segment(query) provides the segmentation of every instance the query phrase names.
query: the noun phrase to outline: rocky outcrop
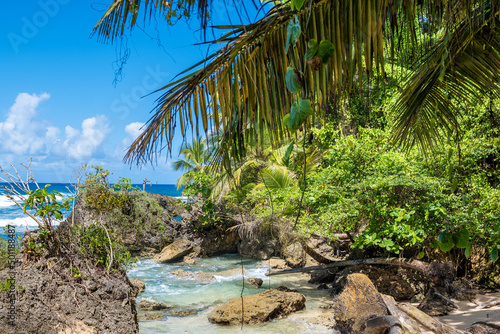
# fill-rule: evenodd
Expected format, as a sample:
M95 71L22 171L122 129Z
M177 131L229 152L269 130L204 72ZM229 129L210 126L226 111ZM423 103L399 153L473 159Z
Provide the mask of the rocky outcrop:
M137 305L137 307L145 311L155 311L164 310L169 308L166 304L159 302L154 302L146 300L141 300Z
M337 325L337 329L343 334L361 334L365 328L367 319L388 314L387 308L381 296L373 284L367 276L362 274L357 273L346 276L348 277L343 290L339 295L335 297L333 308L335 311L335 318Z
M192 257L201 256L211 256L237 252L240 238L236 231L227 231L229 227L239 224L238 220L224 212L217 214L223 220L215 224L205 224L200 222L201 209L201 203L192 203L188 211L182 202L172 197L143 192L127 192L127 199L123 201L120 207L113 208L104 212L96 210L85 200L84 191L78 198L72 214L65 223L70 224L76 224L80 226L89 226L96 221L100 221L118 234L133 256L150 256L158 252L176 240L185 239L193 242L193 250Z
M247 324L255 324L260 323L274 319L283 317L293 312L303 309L305 306L305 297L301 294L283 287L269 290L258 294L243 297L243 308L244 312L242 316L242 302L241 298L231 300L213 310L210 314L208 318L210 322L223 325L237 324L241 324L242 321Z
M208 273L202 272L189 272L181 270L177 270L170 272L170 274L179 278L189 279L193 280L198 283L203 283L207 284L216 281L216 279L214 275Z
M258 288L263 284L263 280L259 278L248 278L246 281L247 283L256 288Z
M21 262L16 271L15 279L16 299L16 310L14 327L6 323L9 297L5 292L0 291L0 333L33 334L84 333L129 334L138 333L137 313L135 307L135 301L137 289L132 286L123 272L112 272L108 273L78 258L72 258L70 263L66 257L62 256L27 262L19 258ZM0 272L0 281L4 281L9 276L5 270Z
M181 259L192 251L193 247L193 243L191 241L184 239L178 239L169 245L164 248L160 253L154 256L152 260L159 263L163 263L174 262Z
M131 284L138 289L138 293L141 293L145 291L145 283L138 279L130 279Z

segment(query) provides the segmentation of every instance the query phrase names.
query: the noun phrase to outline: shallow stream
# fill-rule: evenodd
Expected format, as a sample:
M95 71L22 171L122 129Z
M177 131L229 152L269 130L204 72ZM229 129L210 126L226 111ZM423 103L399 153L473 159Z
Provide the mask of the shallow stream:
M137 299L137 303L143 300L147 300L166 303L171 308L165 311L145 312L138 309L139 326L141 334L165 333L284 333L292 334L297 333L335 333L326 327L316 324L320 318L332 313L319 307L332 299L328 297L327 290L317 290L315 285L308 284L309 275L303 274L285 275L266 277L265 273L270 269L267 263L245 258L241 259L239 255L227 255L223 256L197 260L195 264L189 265L183 263L171 264L158 264L146 258L140 259L133 268L128 271L128 277L142 280L146 285L146 291L140 294ZM241 261L245 272L244 280L249 277L260 278L264 281L263 285L257 289L246 284L242 295L248 295L262 292L269 288L274 288L283 285L291 289L295 289L306 296L306 306L305 310L294 313L285 318L258 325L232 326L222 326L209 323L208 316L214 308L231 299L241 297L243 280L241 269ZM176 277L170 274L173 270L180 270L195 272L200 271L210 273L216 277L216 281L211 283L199 283L192 279ZM171 311L191 311L192 315L183 317L172 315Z

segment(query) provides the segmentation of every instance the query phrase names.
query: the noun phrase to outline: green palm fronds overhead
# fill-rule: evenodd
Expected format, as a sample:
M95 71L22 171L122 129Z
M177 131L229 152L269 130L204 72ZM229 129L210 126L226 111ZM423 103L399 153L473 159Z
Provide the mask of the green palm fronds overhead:
M500 78L499 45L499 21L500 0L309 0L297 11L292 9L289 2L264 6L265 15L250 24L214 27L225 31L224 35L211 43L222 46L219 50L182 72L177 80L159 89L162 95L157 99L157 106L144 131L131 146L126 156L127 161L143 162L165 147L171 153L173 136L177 129L185 137L189 129L196 131L201 128L206 134L215 128L223 134L222 154L217 155L229 166L228 159L241 157L247 145L261 147L266 137L276 144L291 134L283 124L283 120L296 98L286 87L286 74L289 67L295 68L301 89L301 99L310 99L314 111L311 119L321 114L326 104L338 97L347 96L356 86L370 90L370 80L377 71L384 78L386 62L394 60L407 63L418 57L415 74L405 84L396 110L398 115L393 138L407 148L417 143L425 147L431 146L442 128L449 132L457 132L459 111L452 101L452 97L468 99L488 91L498 95ZM160 17L171 9L161 1L115 0L94 30L101 38L112 40L134 26L143 13L146 24L151 16ZM317 41L327 40L333 44L333 55L326 59L326 64L306 65L305 56L313 39ZM289 24L297 18L301 29L298 40L286 50ZM421 33L420 23L425 20L432 35L424 51L418 43L417 34ZM210 2L192 0L188 9L210 12Z

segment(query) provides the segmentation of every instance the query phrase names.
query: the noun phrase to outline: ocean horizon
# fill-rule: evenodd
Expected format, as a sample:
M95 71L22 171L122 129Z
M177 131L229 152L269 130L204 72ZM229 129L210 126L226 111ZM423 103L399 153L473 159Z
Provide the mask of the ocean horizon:
M6 197L4 187L7 183L0 183L0 238L7 238L4 229L8 226L14 226L17 235L22 234L27 230L32 230L38 228L38 226L36 222L26 214L24 214L22 209ZM178 190L174 184L147 184L145 187L145 191L151 193L174 197L180 197L182 190ZM51 191L56 190L63 196L58 200L63 200L72 197L73 185L69 183L38 183L39 187L42 188L49 184L50 184L48 190ZM72 203L70 209L71 210L63 210L63 221L72 212ZM132 184L142 192L143 184ZM57 226L59 222L53 225ZM36 188L33 183L34 190Z

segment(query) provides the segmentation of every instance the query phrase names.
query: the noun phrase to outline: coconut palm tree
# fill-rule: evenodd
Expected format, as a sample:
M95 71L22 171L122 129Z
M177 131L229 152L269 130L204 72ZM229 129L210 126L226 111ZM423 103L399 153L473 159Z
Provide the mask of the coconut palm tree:
M208 152L204 141L199 137L193 139L192 143L184 143L181 147L179 154L184 156L185 158L174 161L172 165L175 171L182 170L187 171L176 182L177 189L179 189L183 186L192 181L188 172L193 171L197 172L204 171L207 165Z
M131 146L125 158L129 161L143 162L165 146L171 153L173 137L177 123L184 138L188 128L202 128L208 133L213 126L223 131L229 143L220 147L235 158L243 158L245 147L262 145L264 131L268 133L272 143L278 143L293 130L308 126L330 101L349 96L356 86L369 91L376 73L385 78L385 62L413 63L413 74L404 84L396 109L398 116L394 130L394 140L409 148L417 143L425 148L434 145L442 134L458 134L460 110L455 101L470 101L488 93L495 97L500 97L500 0L292 0L271 2L263 5L255 20L247 24L219 26L226 33L210 43L224 46L180 74L180 78L162 88L155 112L144 131ZM150 22L151 17L168 19L176 9L167 1L115 0L94 29L101 39L113 41L141 22ZM198 14L203 29L210 19L210 2L206 0L190 1L180 1L182 10ZM425 22L426 42L424 50L421 42L424 31L417 22ZM239 7L256 3L231 0ZM209 120L212 109L215 115Z

